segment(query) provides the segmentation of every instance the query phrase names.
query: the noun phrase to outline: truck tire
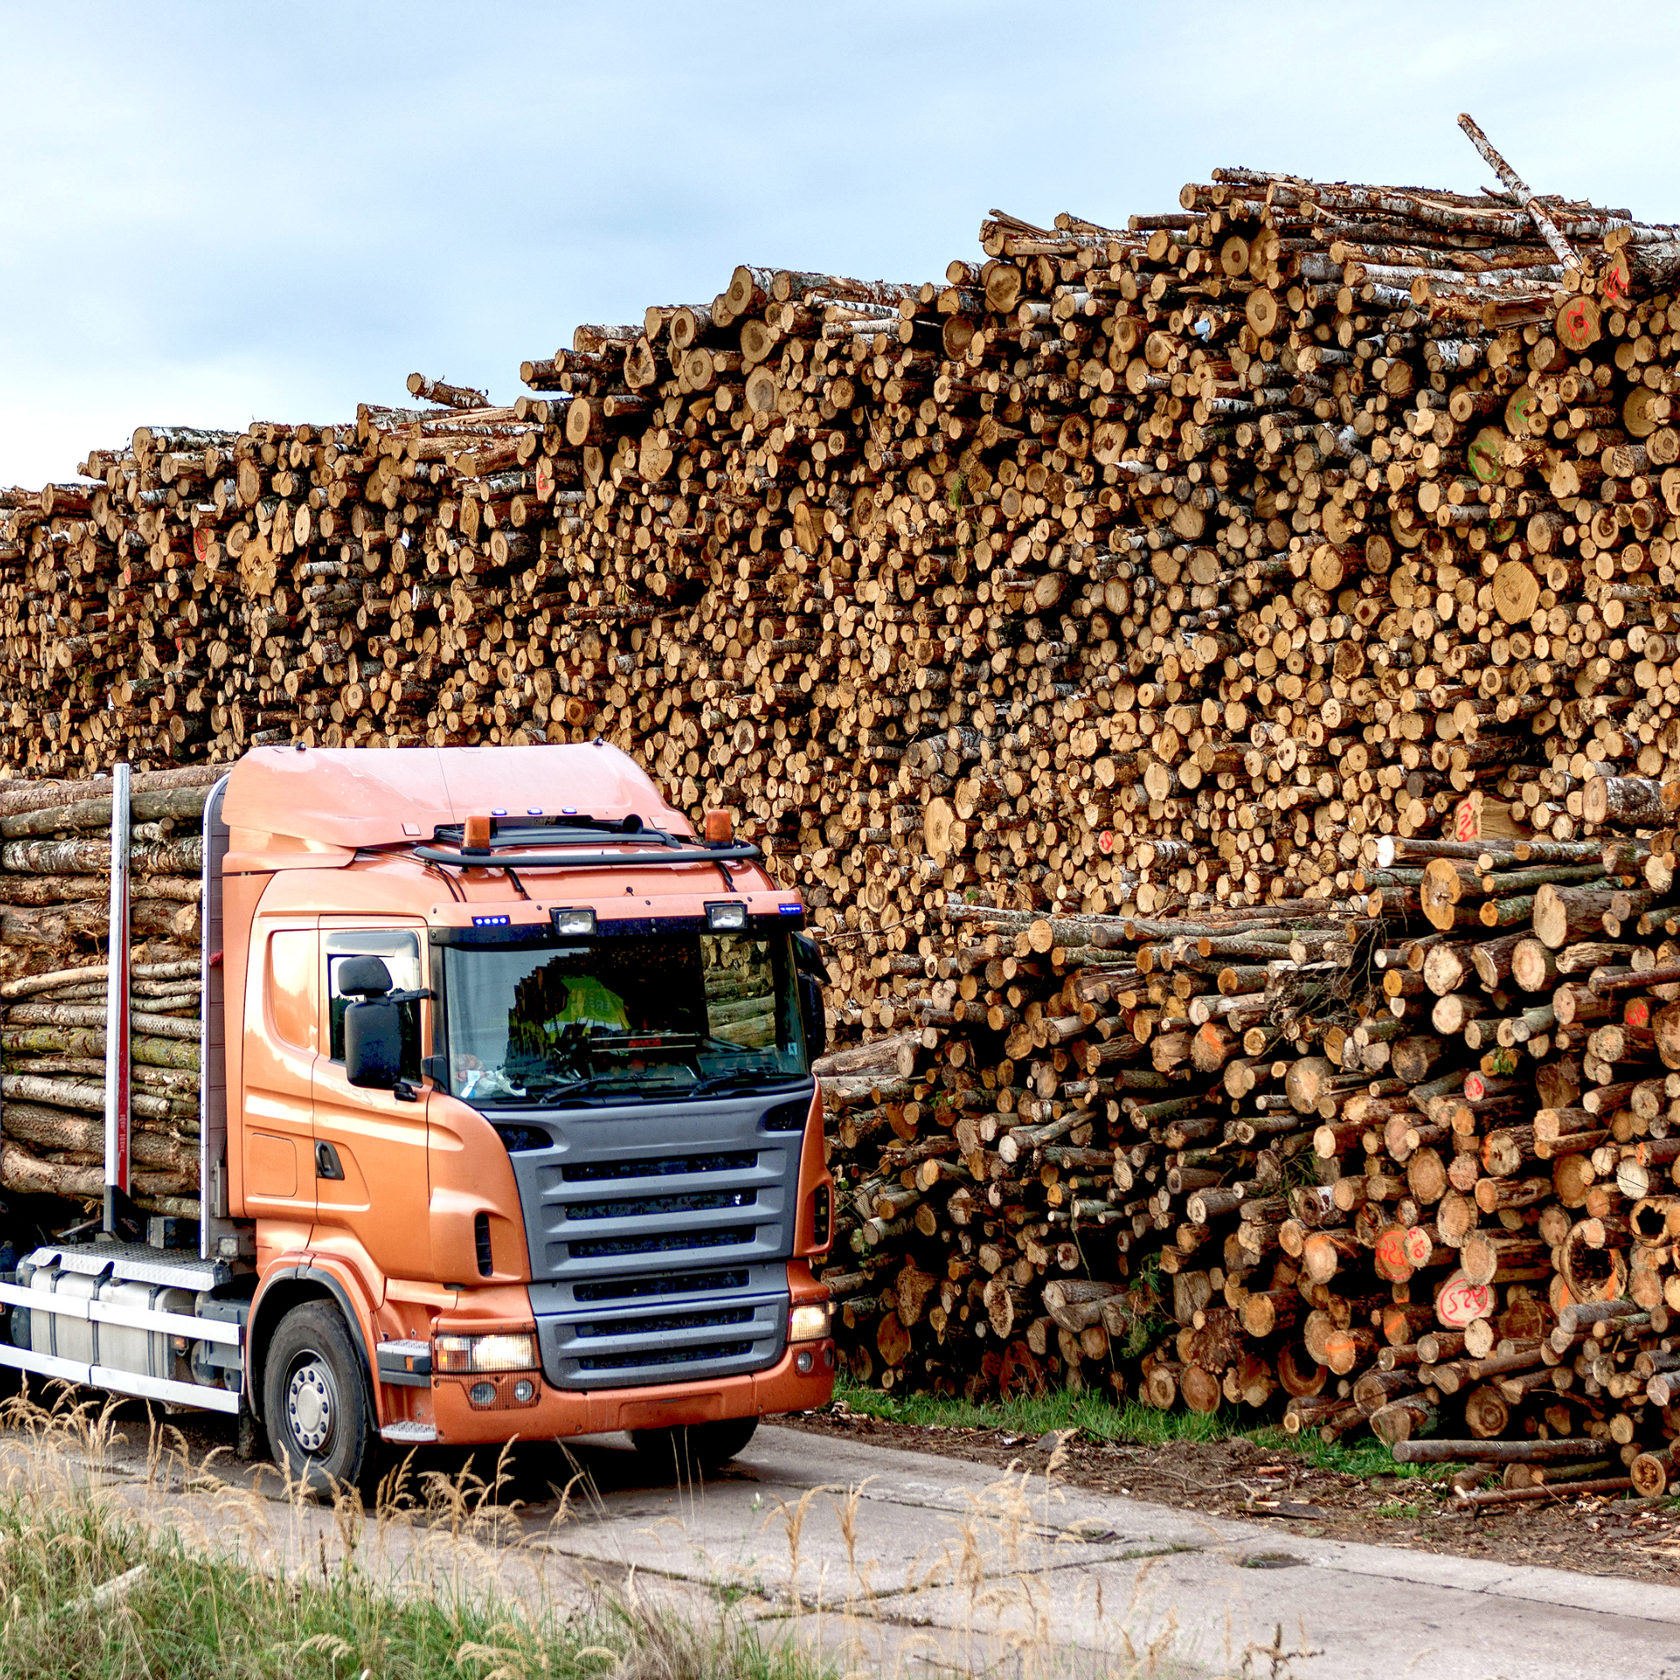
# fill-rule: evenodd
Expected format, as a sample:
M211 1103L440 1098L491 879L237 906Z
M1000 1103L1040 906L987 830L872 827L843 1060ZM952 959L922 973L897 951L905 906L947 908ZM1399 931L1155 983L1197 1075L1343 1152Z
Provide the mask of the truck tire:
M314 1497L329 1497L344 1487L367 1492L375 1482L378 1436L366 1363L339 1311L330 1303L317 1300L293 1308L281 1321L269 1345L263 1381L264 1418L274 1462Z
M634 1448L660 1480L687 1481L715 1476L749 1444L760 1422L756 1416L690 1425L630 1432Z

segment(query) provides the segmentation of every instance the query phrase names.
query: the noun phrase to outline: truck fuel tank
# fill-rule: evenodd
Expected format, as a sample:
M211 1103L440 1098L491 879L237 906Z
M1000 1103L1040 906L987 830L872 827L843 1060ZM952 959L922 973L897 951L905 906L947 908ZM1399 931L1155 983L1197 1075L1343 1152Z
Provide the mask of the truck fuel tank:
M26 1261L19 1269L19 1283L46 1298L29 1315L32 1352L166 1380L192 1381L188 1350L175 1346L180 1338L156 1329L147 1330L123 1319L143 1321L144 1314L159 1312L191 1317L195 1312L195 1295L187 1289L112 1277L96 1278L66 1270L56 1263L37 1267ZM79 1316L70 1303L98 1303L116 1309L109 1317Z
M34 1250L0 1281L0 1301L9 1322L0 1362L45 1377L216 1410L237 1411L241 1402L248 1277L236 1277L225 1263L203 1260L191 1252L151 1249L139 1244L90 1243L48 1245Z

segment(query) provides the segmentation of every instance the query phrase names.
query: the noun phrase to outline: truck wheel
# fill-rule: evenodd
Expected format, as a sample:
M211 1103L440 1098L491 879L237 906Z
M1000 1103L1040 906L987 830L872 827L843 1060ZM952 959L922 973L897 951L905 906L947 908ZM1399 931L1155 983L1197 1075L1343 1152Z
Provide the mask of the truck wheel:
M691 1425L630 1432L633 1446L659 1479L689 1480L714 1476L747 1446L757 1429L758 1417L745 1417Z
M376 1473L377 1434L371 1392L364 1362L339 1312L327 1302L313 1301L292 1309L282 1320L270 1343L264 1375L264 1417L274 1461L314 1496L331 1496L338 1488L353 1487L366 1492Z

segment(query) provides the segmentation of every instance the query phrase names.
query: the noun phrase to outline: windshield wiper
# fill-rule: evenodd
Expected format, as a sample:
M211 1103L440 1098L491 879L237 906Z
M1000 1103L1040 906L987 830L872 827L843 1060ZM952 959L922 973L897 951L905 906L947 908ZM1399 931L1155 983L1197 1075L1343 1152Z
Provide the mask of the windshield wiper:
M563 1074L557 1071L543 1071L521 1076L509 1076L508 1085L528 1096L542 1095L555 1090L568 1090L582 1087L592 1081L593 1075Z
M528 1088L522 1093L510 1093L499 1100L504 1104L519 1106L550 1107L568 1100L590 1100L594 1094L592 1088L595 1081L583 1079L539 1088Z
M740 1069L701 1078L687 1094L706 1094L729 1089L752 1090L765 1087L799 1083L807 1076L776 1068Z
M650 1078L653 1069L526 1081L523 1093L504 1093L490 1099L493 1104L550 1107L574 1100L602 1100L628 1092L645 1095L649 1100L685 1098L728 1090L750 1091L798 1084L809 1076L774 1068L741 1069L683 1080Z
M644 1070L634 1073L592 1075L565 1081L536 1092L528 1092L528 1099L546 1107L569 1098L603 1096L611 1092L646 1090L662 1096L676 1091L686 1095L694 1087L675 1083L656 1082L647 1078Z

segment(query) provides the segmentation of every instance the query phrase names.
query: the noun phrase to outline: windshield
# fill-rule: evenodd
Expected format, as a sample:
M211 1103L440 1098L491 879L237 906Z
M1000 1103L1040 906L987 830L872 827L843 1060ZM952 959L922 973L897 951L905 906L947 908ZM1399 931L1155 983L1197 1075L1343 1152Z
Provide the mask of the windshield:
M450 947L444 951L444 1009L450 1091L474 1105L562 1103L583 1100L660 1100L722 1088L745 1089L789 1082L808 1073L787 934L689 932L661 937L612 937L557 945Z

